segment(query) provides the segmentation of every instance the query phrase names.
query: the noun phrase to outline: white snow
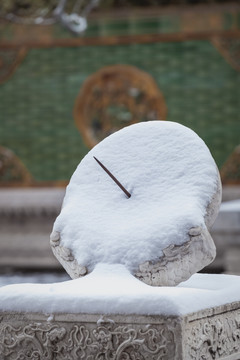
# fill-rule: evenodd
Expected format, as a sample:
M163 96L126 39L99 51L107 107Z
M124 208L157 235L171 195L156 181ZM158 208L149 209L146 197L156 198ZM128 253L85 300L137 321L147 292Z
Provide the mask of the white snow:
M175 287L151 287L136 279L123 265L117 264L98 264L92 272L85 277L60 283L50 284L18 284L5 286L0 289L0 310L5 311L16 311L39 312L47 314L62 313L124 314L167 315L180 315L191 313L200 310L240 300L240 276L226 275L195 274L188 280Z
M162 250L171 244L181 244L188 240L188 230L195 226L205 226L204 219L206 208L216 190L218 173L215 163L206 145L192 130L177 123L164 121L150 121L136 124L125 128L108 137L91 150L81 162L72 177L66 192L62 210L54 225L54 230L61 233L61 245L70 249L80 265L85 266L91 271L97 263L119 263L125 265L131 272L141 264L148 260L157 260L162 254ZM93 156L102 162L132 195L129 199L99 165L95 160Z

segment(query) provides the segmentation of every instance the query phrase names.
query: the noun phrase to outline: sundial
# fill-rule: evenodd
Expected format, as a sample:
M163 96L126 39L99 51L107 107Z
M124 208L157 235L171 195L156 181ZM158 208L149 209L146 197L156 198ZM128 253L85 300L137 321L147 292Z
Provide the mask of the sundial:
M67 188L61 212L55 222L51 236L51 244L54 254L72 278L77 278L92 272L98 263L122 264L138 279L152 286L175 285L187 279L214 260L216 249L209 230L217 215L221 200L221 184L217 167L208 148L201 138L190 129L177 123L165 121L150 121L132 125L120 130L106 138L92 149L80 163L73 175Z

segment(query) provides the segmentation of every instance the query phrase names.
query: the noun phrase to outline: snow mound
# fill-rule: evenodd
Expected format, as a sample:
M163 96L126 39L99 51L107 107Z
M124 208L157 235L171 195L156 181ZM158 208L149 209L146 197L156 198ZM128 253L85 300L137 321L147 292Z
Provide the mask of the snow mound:
M195 274L188 280L175 287L151 287L136 279L123 265L115 264L111 265L107 264L98 264L92 273L82 278L54 284L19 284L4 286L0 288L0 311L20 311L50 314L59 313L81 313L104 314L132 314L155 315L182 315L191 313L200 310L237 301L240 299L240 277L231 275Z

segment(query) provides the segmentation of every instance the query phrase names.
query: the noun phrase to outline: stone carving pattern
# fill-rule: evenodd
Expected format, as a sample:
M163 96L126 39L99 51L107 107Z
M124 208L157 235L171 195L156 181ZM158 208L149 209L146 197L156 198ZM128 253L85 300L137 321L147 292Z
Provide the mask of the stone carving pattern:
M60 245L60 233L55 231L50 236L50 243L53 253L58 260L65 269L72 279L74 279L78 278L87 274L87 268L84 266L79 265L77 261L73 256L71 252L68 248L61 246Z
M164 360L175 358L174 331L165 326L139 325L119 325L110 320L106 322L101 320L96 324L80 324L66 325L66 323L35 322L28 324L17 325L3 322L0 326L0 349L1 359L18 360L27 359L38 360L42 359L49 360L53 359L62 360L78 359L91 360Z
M227 315L222 315L217 317L199 320L187 330L187 344L186 349L189 359L201 359L208 360L224 358L233 354L239 354L240 359L240 311L237 312L227 313Z
M113 65L104 67L89 77L81 87L81 90L76 100L74 111L74 116L76 123L87 146L91 148L107 136L116 131L124 127L138 122L159 119L166 119L167 110L164 98L153 78L147 73L133 66L127 65Z
M189 234L190 240L180 245L171 245L163 250L163 256L155 263L148 261L140 265L138 271L134 274L138 279L152 286L174 286L188 278L197 271L201 270L204 266L208 265L214 258L216 253L216 248L208 230L200 227L196 227L189 230Z

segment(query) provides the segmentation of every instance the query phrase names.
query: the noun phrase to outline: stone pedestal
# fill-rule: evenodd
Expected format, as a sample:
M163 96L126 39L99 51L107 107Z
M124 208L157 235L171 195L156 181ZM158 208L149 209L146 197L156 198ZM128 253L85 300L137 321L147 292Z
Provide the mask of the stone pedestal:
M123 360L127 359L170 360L211 359L234 360L240 359L240 301L181 316L167 316L157 315L153 316L129 315L64 314L46 315L35 313L0 312L0 355L1 360L29 359L62 360L70 359L75 360L79 359L90 360L100 359Z

